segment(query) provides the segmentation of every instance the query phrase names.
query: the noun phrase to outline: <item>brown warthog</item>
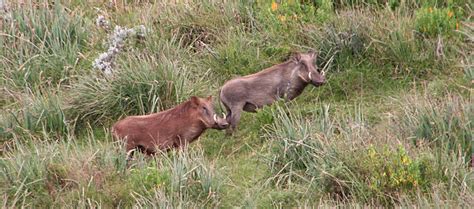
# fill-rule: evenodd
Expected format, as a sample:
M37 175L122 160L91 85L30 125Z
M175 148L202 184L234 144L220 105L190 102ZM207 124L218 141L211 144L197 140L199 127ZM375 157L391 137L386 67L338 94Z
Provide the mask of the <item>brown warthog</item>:
M183 146L196 140L206 129L210 128L222 130L228 127L227 121L223 118L217 117L214 111L211 95L207 98L199 98L194 96L189 100L173 108L160 112L148 115L140 116L131 116L119 121L113 125L112 132L114 136L119 139L125 140L126 144L126 151L132 154L134 149L138 149L143 152L149 155L155 154L158 149L166 151L166 150Z
M298 53L289 60L283 63L271 67L254 74L236 78L228 81L222 87L220 93L220 98L227 111L226 121L230 124L230 132L234 131L240 118L242 110L249 112L256 112L256 109L272 103L279 98L283 98L287 100L291 100L300 95L306 86L310 83L315 86L319 86L325 83L324 72L319 72L316 68L314 63L317 56L315 52L310 52L306 53Z

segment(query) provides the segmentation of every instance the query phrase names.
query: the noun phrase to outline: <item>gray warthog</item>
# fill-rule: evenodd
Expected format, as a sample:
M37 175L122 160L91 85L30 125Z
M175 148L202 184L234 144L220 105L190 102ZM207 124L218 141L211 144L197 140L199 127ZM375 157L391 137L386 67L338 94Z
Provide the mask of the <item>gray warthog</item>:
M242 77L235 78L226 82L222 87L220 93L220 98L227 111L226 121L230 124L230 132L234 131L240 119L242 110L249 112L256 112L256 108L261 108L262 106L271 104L279 98L283 98L290 101L300 95L306 86L310 83L315 86L319 86L325 83L324 72L317 71L314 63L318 54L314 52L307 53L298 53L289 60L283 63L271 67L254 74L249 75Z
M130 116L113 124L112 133L115 138L126 140L126 150L129 154L133 154L133 150L137 149L149 155L153 154L157 151L156 148L163 150L180 147L196 140L206 129L210 128L222 130L228 128L228 124L225 119L216 116L212 103L212 97L204 98L193 97L189 100L173 108L160 112L148 115L140 116Z

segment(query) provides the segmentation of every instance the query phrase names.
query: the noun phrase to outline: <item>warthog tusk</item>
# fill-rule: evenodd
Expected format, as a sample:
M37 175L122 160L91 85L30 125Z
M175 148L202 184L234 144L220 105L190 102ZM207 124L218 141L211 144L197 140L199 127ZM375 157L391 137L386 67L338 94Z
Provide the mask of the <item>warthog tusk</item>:
M224 120L226 118L226 114L224 113L222 113Z
M323 70L322 72L322 76L325 76L326 72L326 71Z
M309 80L313 79L311 77L311 72L308 73Z
M126 154L127 160L130 160L132 158L130 157L134 151L136 151L136 148L129 150Z
M216 121L217 123L217 115L215 113L213 118L215 122Z

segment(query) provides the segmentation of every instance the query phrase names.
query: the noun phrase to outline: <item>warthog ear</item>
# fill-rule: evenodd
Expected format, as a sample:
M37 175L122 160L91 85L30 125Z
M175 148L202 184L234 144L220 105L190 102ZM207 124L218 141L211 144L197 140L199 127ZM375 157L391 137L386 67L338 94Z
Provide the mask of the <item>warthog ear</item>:
M292 57L291 59L293 59L291 60L297 63L299 63L301 59L301 54L300 53L295 53Z
M311 58L317 58L318 54L319 53L313 50L311 50L308 52Z
M199 98L195 96L192 96L191 99L192 104L197 105L201 104L200 103Z

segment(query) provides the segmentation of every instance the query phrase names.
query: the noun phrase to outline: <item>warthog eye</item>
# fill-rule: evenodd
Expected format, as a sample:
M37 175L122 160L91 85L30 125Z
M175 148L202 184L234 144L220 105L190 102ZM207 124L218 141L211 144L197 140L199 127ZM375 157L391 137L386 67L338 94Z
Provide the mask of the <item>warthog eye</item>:
M203 107L203 111L205 114L209 114L207 108L205 107Z

